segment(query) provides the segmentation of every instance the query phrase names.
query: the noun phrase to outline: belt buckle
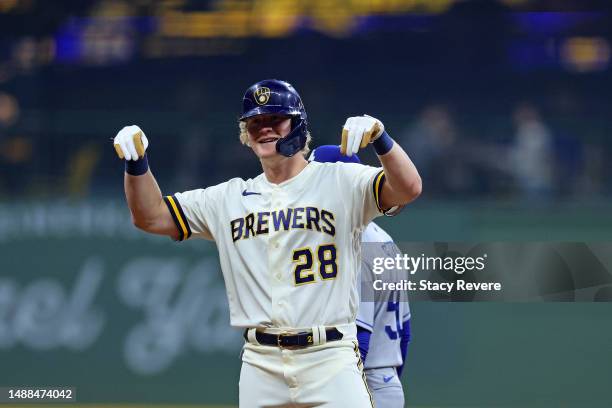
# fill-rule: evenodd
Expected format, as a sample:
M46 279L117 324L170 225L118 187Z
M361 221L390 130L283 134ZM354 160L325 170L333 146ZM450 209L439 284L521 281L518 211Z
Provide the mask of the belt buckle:
M295 350L303 348L302 346L296 345L283 345L282 346L281 341L283 337L298 335L297 334L289 332L282 332L278 334L277 341L277 346L281 349L291 350Z
M282 332L277 335L277 346L281 349L285 348L284 347L281 343L282 337L287 335L287 332Z

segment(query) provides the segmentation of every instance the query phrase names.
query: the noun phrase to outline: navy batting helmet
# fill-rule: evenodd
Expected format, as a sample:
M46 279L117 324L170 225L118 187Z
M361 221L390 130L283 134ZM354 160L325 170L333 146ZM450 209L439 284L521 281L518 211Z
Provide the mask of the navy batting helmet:
M278 140L276 144L276 151L287 157L291 157L304 148L306 144L308 131L307 126L307 116L301 99L299 95L292 85L284 81L273 79L269 79L258 82L247 89L244 95L242 115L238 119L242 122L251 117L264 114L281 114L291 116L291 132L286 136Z

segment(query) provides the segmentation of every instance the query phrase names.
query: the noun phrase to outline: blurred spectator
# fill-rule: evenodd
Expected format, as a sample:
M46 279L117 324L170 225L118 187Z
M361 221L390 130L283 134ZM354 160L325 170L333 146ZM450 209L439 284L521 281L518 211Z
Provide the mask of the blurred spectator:
M6 93L0 92L0 128L6 129L14 125L18 118L20 112L19 105L15 97L11 95Z
M419 116L417 122L401 137L401 143L407 150L419 170L428 195L438 196L465 191L469 182L469 175L460 157L457 153L457 134L454 122L446 106L437 104L426 107Z
M552 192L554 164L553 139L549 128L542 120L537 110L532 104L522 103L517 106L513 115L516 130L512 144L509 150L509 170L514 176L517 188L525 198L548 198Z
M37 66L37 43L35 39L31 37L25 37L16 43L13 50L13 62L18 70L24 72L30 72Z
M19 119L20 113L19 103L15 97L9 94L0 92L0 189L0 193L12 194L24 192L27 186L28 164L32 156L32 144L29 138L19 133L15 130L15 125Z
M76 151L69 157L66 179L66 193L68 197L75 198L84 198L89 194L91 189L94 170L98 164L101 154L100 150L101 145L93 143L88 143L78 147Z

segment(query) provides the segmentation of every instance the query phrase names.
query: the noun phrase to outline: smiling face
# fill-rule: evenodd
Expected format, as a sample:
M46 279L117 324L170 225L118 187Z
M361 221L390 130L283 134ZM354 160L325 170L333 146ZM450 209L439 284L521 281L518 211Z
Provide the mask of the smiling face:
M257 156L261 159L272 157L278 154L276 151L276 144L277 140L288 135L291 130L291 119L289 116L277 114L265 114L249 118L246 122L246 128L250 146Z

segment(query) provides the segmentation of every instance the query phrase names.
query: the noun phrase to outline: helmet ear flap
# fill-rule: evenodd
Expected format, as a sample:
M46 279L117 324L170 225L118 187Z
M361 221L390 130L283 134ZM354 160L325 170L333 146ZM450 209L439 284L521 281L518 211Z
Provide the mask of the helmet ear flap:
M294 130L300 123L301 122L300 117L296 116L292 116L291 119L291 130Z
M291 157L302 150L305 147L307 139L307 133L308 133L306 120L299 117L292 117L292 129L290 133L276 142L276 148L277 152L286 157ZM293 128L294 119L296 124Z

